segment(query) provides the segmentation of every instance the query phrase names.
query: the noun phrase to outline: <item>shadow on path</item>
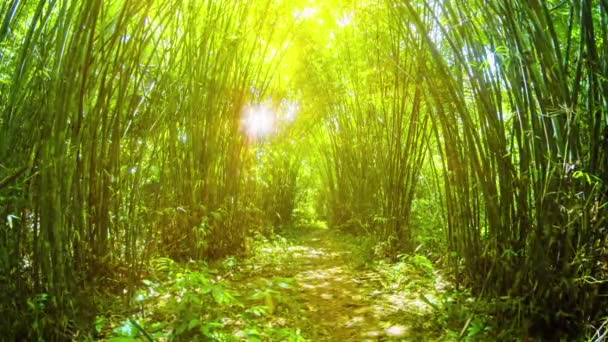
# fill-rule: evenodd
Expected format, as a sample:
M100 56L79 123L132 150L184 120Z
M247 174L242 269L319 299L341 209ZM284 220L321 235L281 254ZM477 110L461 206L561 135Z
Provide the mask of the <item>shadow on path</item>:
M299 324L303 334L313 340L334 341L420 340L426 340L438 336L431 323L432 309L428 302L432 303L445 284L437 274L432 274L426 279L408 279L408 270L389 267L360 269L354 266L353 251L358 247L326 229L311 229L287 246L278 249L274 248L262 249L261 254L268 253L276 263L267 267L264 273L294 278L298 286L294 294L295 300L300 306Z

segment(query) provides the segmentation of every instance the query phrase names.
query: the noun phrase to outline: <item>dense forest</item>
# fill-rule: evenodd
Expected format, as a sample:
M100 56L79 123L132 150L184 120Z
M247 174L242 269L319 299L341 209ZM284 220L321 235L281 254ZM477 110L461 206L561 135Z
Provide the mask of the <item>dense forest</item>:
M105 341L359 341L368 340L505 341L608 340L608 0L9 0L0 1L0 341Z

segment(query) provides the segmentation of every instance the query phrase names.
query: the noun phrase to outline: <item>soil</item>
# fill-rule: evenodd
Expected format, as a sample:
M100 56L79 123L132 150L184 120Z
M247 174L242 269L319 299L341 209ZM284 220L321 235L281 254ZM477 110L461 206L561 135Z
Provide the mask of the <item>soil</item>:
M353 243L326 229L311 229L281 248L269 248L261 252L268 254L267 259L273 261L251 273L248 282L259 284L259 277L276 276L295 279L296 285L294 291L286 295L292 301L291 309L284 312L285 317L281 317L281 311L277 310L275 324L291 326L296 326L302 331L302 335L314 341L349 341L432 340L439 335L432 325L433 310L432 305L445 285L437 273L422 278L406 268L397 270L386 265L382 267L362 266L353 253L357 248ZM254 260L258 265L260 260Z

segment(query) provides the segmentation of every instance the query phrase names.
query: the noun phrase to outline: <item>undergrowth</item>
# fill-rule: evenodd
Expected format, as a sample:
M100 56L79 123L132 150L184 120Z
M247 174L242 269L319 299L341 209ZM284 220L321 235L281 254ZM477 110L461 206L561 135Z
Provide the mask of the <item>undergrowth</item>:
M113 342L148 341L167 340L188 341L312 341L324 338L315 331L321 322L311 321L305 312L306 300L301 295L303 290L294 275L298 257L310 247L298 244L297 232L286 230L283 237L277 235L271 238L258 235L250 241L250 256L240 258L230 257L208 264L201 261L178 263L168 258L155 258L148 265L148 279L143 280L131 300L133 309L120 311L120 302L115 302L98 316L95 322L95 333L87 339L106 339ZM489 341L534 340L534 336L527 336L524 322L506 319L505 314L510 308L523 306L522 299L513 297L486 300L467 289L457 287L452 276L439 264L420 254L401 254L393 258L383 257L377 253L381 247L371 238L342 235L338 239L323 227L321 237L331 240L335 247L345 252L353 277L374 279L359 286L366 295L364 300L370 307L386 311L385 319L393 324L408 329L407 339L431 341ZM602 341L605 335L606 321L601 327L589 327L589 341Z
M133 299L137 309L119 316L98 316L96 323L97 337L107 337L110 342L152 340L201 341L201 340L232 341L246 340L251 341L276 340L304 341L300 331L286 326L284 322L271 318L276 316L287 315L297 308L292 305L291 298L296 287L293 279L279 277L259 278L254 282L245 286L235 274L239 261L230 258L212 268L201 262L193 262L181 265L167 258L153 259L150 265L153 277L145 280Z

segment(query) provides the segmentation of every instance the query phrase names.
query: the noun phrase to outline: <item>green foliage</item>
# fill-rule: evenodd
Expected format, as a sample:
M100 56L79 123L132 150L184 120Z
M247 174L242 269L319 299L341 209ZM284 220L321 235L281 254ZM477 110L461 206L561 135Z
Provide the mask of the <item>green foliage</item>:
M475 301L470 295L470 293L457 291L449 291L441 295L439 303L433 304L434 314L433 321L440 329L446 331L446 337L451 340L478 341L492 341L497 339L496 329L501 323L497 321L491 314L497 309L489 303L479 301ZM517 335L506 327L501 327L503 330L500 339L510 339ZM425 297L423 300L428 301Z
M263 269L290 258L290 244L273 233L294 233L312 225L336 230L359 245L352 255L356 266L368 266L411 252L389 267L392 281L401 282L411 273L411 288L422 286L435 272L432 261L450 267L457 285L471 288L482 308L470 315L444 304L445 325L452 329L452 317L463 327L456 338L483 339L488 333L489 321L511 319L513 325L504 329L535 338L575 337L592 325L597 339L603 339L607 312L608 247L608 6L605 0L470 0L464 1L420 0L353 3L349 1L118 0L27 1L11 0L0 5L0 313L0 333L7 340L70 340L116 330L116 339L153 338L233 339L219 311L243 309L242 319L252 322L289 306L281 280L273 279L255 289L249 309L200 261L245 255L266 245L268 251L254 256L248 266ZM245 110L263 104L277 112L271 136L260 136L247 132ZM298 329L252 326L241 327L242 339L302 339ZM125 311L153 307L159 312L126 314L118 324L105 321L104 299L124 296ZM241 265L227 261L224 268L234 273Z
M271 92L274 74L288 34L286 28L277 29L276 21L290 11L290 5L272 2L170 0L166 1L78 1L10 1L0 6L0 224L0 275L16 281L1 281L1 330L8 339L50 338L64 333L73 334L93 324L98 299L91 291L105 291L132 296L137 279L142 276L140 266L159 254L178 260L217 258L245 250L245 236L275 221L277 209L267 208L266 198L260 198L261 177L253 177L256 172L276 178L264 194L281 194L272 204L282 203L279 216L287 220L294 203L298 162L296 158L283 169L282 155L274 162L280 167L256 170L255 142L243 132L241 117L246 104L264 101ZM41 313L28 311L27 300L38 293L48 293L55 303L45 316L53 324L43 324ZM40 323L34 331L29 330L33 321Z
M428 276L430 276L433 272L434 267L430 260L429 261L426 257L419 255L414 255L410 257L403 257L402 260L409 263L419 271L427 275Z
M263 304L263 313L274 314L279 304L289 302L288 298L283 296L281 290L291 290L294 286L293 284L294 280L290 278L275 277L269 280L264 278L264 286L255 290L253 294L248 298ZM258 308L258 313L261 313L260 309Z
M321 65L311 65L325 84L322 89L334 95L324 105L324 137L320 139L322 179L329 223L352 233L376 235L384 239L395 238L403 248L412 248L410 220L412 201L421 165L426 154L424 143L430 133L420 81L424 53L412 46L418 55L406 53L397 47L401 44L399 28L388 20L376 20L389 15L390 9L384 4L369 3L361 7L348 26L332 28L331 35L336 38L329 56L324 56L331 67L332 73L322 72L328 68ZM343 13L335 14L333 22L338 22Z
M190 340L199 336L214 337L222 333L221 312L232 307L243 307L230 290L226 289L222 282L215 280L211 271L204 264L196 264L188 265L194 269L184 267L167 258L160 258L152 260L151 267L157 277L152 280L143 280L144 287L136 291L133 301L140 310L137 316L141 317L138 323L132 319L127 319L120 323L113 331L114 336L131 338L141 336L154 339L163 338L170 338L180 340ZM208 310L211 306L215 310Z
M431 261L421 255L402 255L397 262L387 264L385 263L380 263L379 267L383 268L383 272L385 275L388 282L401 289L406 292L413 292L419 289L424 289L433 288L435 284L434 266Z
M265 211L265 216L271 219L269 223L271 226L279 228L288 226L292 224L293 220L292 214L296 205L297 196L296 191L298 190L296 186L301 164L299 153L293 143L287 143L285 144L280 144L257 151L258 159L258 166L256 171L262 175L259 182L261 185L260 198L260 202Z
M403 35L412 45L421 40L430 58L425 67L424 77L426 100L432 103L435 124L433 128L441 161L439 172L443 178L443 199L439 202L445 205L448 249L456 252L449 262L458 279L489 298L514 297L527 305L509 305L510 313L524 333L551 339L558 335L577 335L586 320L595 321L604 314L604 298L599 287L574 281L589 274L604 280L606 273L597 266L605 262L605 249L596 247L606 241L605 221L598 217L606 217L606 187L599 181L607 178L605 145L606 119L606 36L595 36L596 32L606 32L607 21L598 19L607 12L604 5L595 6L591 0L579 3L507 1L468 1L465 6L440 1L424 0L419 2L395 3L393 14L402 27L416 27ZM560 325L561 330L549 330Z
M44 331L48 329L50 324L52 327L53 321L53 317L48 317L49 307L52 303L52 299L47 293L43 293L34 296L34 297L27 300L28 309L30 314L32 318L32 324L31 328L36 335L43 335Z
M354 236L344 232L341 237L346 241L351 243L351 245L356 246L351 252L351 256L349 260L355 268L365 268L370 266L380 258L385 257L384 255L378 255L381 248L378 248L378 240L370 236L360 235L362 236Z
M238 262L233 259L227 259L220 264L224 266L220 269L209 268L203 263L179 264L168 258L156 258L150 264L152 279L142 281L143 286L135 292L133 301L138 310L128 318L116 321L116 318L98 317L100 336L111 336L110 339L166 339L190 341L199 340L233 341L245 338L252 340L277 340L304 341L300 331L294 328L265 326L263 322L271 320L279 314L289 315L293 305L291 297L296 289L295 279L286 277L260 278L254 283L246 283L245 286L226 280L233 271L242 272Z

